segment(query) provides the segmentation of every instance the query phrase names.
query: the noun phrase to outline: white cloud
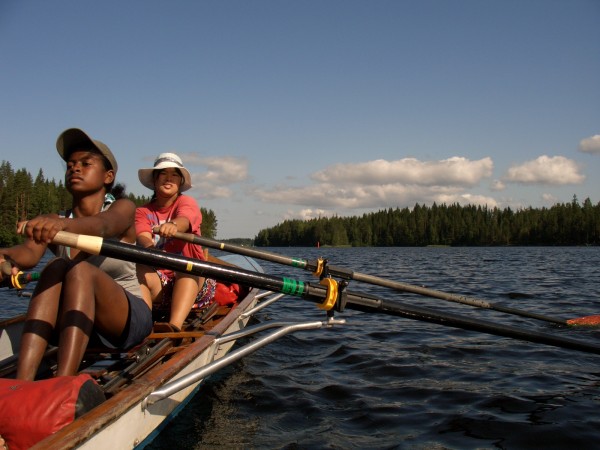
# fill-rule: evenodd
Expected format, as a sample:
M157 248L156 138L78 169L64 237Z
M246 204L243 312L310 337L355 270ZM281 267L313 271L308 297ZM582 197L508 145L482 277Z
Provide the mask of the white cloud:
M436 161L420 161L414 158L406 158L394 161L377 160L353 164L336 164L316 173L311 178L316 181L324 183L374 185L398 184L407 185L413 184L423 186L449 185L458 186L475 186L483 179L491 176L493 168L492 158L487 157L477 161L471 161L463 157L452 157L448 159Z
M196 198L206 200L232 198L234 194L233 190L227 187L221 186L217 186L208 182L201 182L199 183L194 183L193 187L190 191Z
M464 194L448 195L440 195L438 198L437 203L440 204L442 203L449 204L457 203L463 205L471 205L486 206L492 208L499 206L494 198L481 195L476 195L465 193Z
M321 209L314 209L308 208L306 209L302 209L297 211L289 210L284 214L284 219L290 219L309 220L318 218L323 217L330 217L336 214L334 211Z
M559 199L553 195L548 193L544 193L543 195L542 193L542 199L544 203L551 205L553 205L559 202Z
M256 193L261 201L288 204L304 205L314 208L342 208L346 209L365 208L377 208L410 203L412 198L422 198L424 190L416 186L389 185L375 186L348 185L340 187L330 184L320 184L303 187L279 187L268 190L257 190Z
M585 180L585 176L579 173L579 168L576 162L562 156L558 156L550 157L546 155L542 155L534 160L528 161L520 165L511 167L507 172L505 179L507 181L525 184L560 185L575 184L580 184Z
M268 189L256 189L254 193L260 201L267 203L291 204L305 206L311 210L331 212L336 211L341 214L353 213L357 210L370 210L383 208L412 206L416 203L452 202L486 204L495 205L494 199L474 196L464 192L465 188L474 186L484 178L491 176L493 165L491 158L484 158L475 162L461 157L453 157L445 160L424 162L411 158L394 161L378 160L352 164L339 164L328 167L314 174L311 179L318 183L303 187L279 186Z
M579 149L581 152L595 154L600 154L600 135L595 135L581 140L579 145Z
M494 191L501 191L505 189L506 187L505 183L503 181L499 180L494 180L492 181L490 189Z
M348 186L340 187L329 184L323 184L303 187L294 187L288 188L280 187L269 190L257 190L256 194L261 201L268 203L276 203L301 205L320 210L350 211L360 209L378 209L392 207L412 206L416 203L448 203L459 202L465 204L471 199L475 204L484 204L495 205L495 201L491 198L475 196L465 193L461 187L443 186L424 187L415 185L407 185L391 184L379 186Z
M201 177L205 180L221 184L231 184L245 181L248 177L248 161L244 158L239 158L227 156L221 157L203 157L194 156L186 158L185 162L191 165L198 166L202 166L208 169L202 173L195 173L194 175L197 179Z
M181 154L182 159L192 176L192 181L193 187L191 191L196 198L205 200L210 199L221 199L233 197L234 191L230 186L244 182L248 179L248 161L244 158L238 158L229 156L219 157L201 157L195 153L189 153L187 154ZM207 170L202 171L194 170L194 167L203 167Z

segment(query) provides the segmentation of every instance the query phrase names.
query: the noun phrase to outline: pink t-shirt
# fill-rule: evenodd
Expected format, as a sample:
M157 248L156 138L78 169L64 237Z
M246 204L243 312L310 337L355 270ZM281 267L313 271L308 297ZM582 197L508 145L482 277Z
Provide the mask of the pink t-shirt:
M153 228L178 217L184 217L188 219L190 223L190 228L184 232L195 234L201 236L200 225L201 227L202 217L200 209L196 202L192 197L185 195L180 195L172 205L168 207L160 208L153 203L149 203L136 209L136 220L135 218L136 232L138 235L143 232L147 232L152 233L156 249L161 249L167 252L197 259L205 260L201 245L189 243L178 239L170 238L165 239L152 232Z

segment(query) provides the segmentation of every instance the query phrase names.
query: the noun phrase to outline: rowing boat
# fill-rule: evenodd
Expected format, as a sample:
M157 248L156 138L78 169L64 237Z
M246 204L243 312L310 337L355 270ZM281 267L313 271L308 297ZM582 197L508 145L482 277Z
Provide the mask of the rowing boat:
M108 444L115 449L142 448L150 442L167 422L174 417L197 392L203 379L215 370L211 369L226 356L233 346L240 331L245 328L259 300L271 294L249 287L244 290L244 296L234 306L220 306L216 303L205 309L192 311L180 333L152 333L142 344L127 352L121 353L111 353L101 349L88 349L79 372L91 375L103 390L106 400L69 424L36 444L33 448L100 448ZM17 355L24 315L0 323L0 378L14 378ZM228 263L245 269L262 272L261 268L253 259L236 255L228 255L222 258ZM49 347L44 362L50 373L55 361L56 348ZM172 393L157 398L156 390L173 385ZM186 377L194 381L182 382Z

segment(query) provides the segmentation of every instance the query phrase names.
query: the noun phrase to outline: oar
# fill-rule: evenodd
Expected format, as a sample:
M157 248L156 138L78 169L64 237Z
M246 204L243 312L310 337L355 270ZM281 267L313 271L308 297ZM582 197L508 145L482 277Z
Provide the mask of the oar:
M32 281L36 281L40 278L40 273L36 272L32 272L26 273L20 272L15 275L11 275L9 271L9 275L3 274L3 278L0 283L0 287L6 287L10 289L15 288L19 290L23 289L26 284Z
M569 324L566 319L552 317L491 303L480 299L453 294L423 287L386 279L327 264L327 271L331 276L349 280L353 280L390 288L400 291L414 293L420 295L482 308L490 309L501 312L563 325ZM310 261L298 258L292 258L265 251L261 251L251 248L228 244L204 237L188 233L177 232L174 236L178 239L216 249L239 254L303 269L312 272L318 271L320 267L319 261ZM599 320L596 324L600 324L600 315Z
M172 270L236 283L295 296L320 304L329 297L328 288L320 284L316 285L284 277L279 277L229 266L218 265L161 251L104 239L100 237L81 235L61 231L55 236L53 243L76 248L86 252ZM448 313L437 312L433 310L385 300L369 295L347 291L339 293L345 307L364 312L376 312L485 333L591 353L600 354L600 347L576 340L560 337L546 333L531 331L485 321L471 319Z
M597 326L600 322L600 315L593 315L589 316L586 316L567 320L567 324L573 326Z

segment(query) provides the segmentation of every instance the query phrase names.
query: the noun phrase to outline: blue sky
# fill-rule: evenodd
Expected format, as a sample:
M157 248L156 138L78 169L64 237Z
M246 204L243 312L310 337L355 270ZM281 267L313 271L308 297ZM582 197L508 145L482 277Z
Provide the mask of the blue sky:
M357 215L382 209L437 203L485 204L502 208L540 207L589 197L595 205L600 199L600 0L469 0L171 1L3 0L0 4L0 159L36 174L41 167L48 178L62 179L64 167L55 150L56 137L66 128L79 127L110 146L120 163L118 178L133 194L152 194L138 182L137 169L151 166L155 156L163 152L178 152L193 175L193 195L201 205L215 211L218 219L218 238L253 237L260 231L290 218Z

